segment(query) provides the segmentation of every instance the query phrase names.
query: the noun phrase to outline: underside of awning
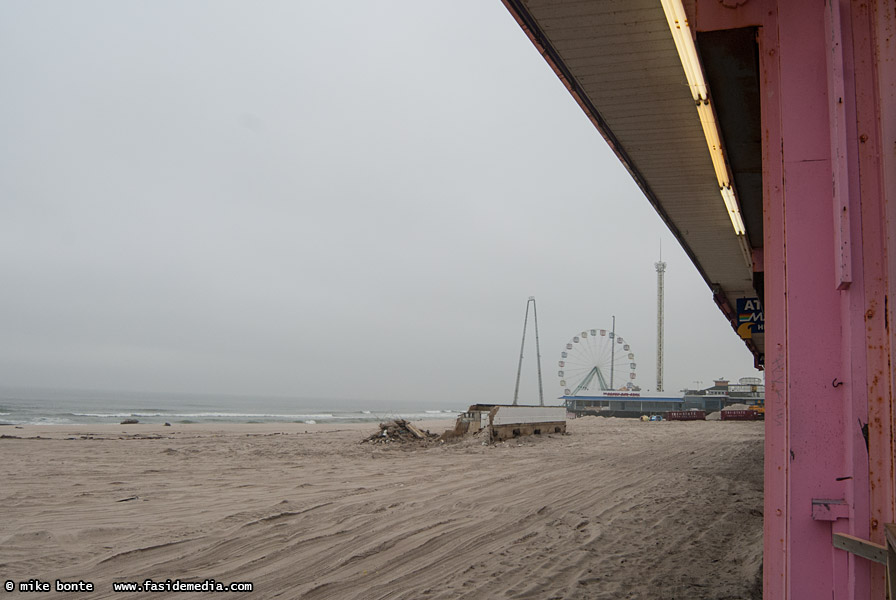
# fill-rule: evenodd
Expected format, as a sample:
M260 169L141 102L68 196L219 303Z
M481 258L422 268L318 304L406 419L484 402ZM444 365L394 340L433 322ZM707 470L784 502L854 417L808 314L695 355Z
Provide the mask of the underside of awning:
M754 28L698 33L696 43L747 235L738 237L723 201L704 132L670 28L660 0L615 0L558 2L554 0L503 0L517 21L618 156L703 277L733 328L738 329L737 299L762 297L762 185L758 61ZM764 333L755 333L745 342L761 366L764 354Z

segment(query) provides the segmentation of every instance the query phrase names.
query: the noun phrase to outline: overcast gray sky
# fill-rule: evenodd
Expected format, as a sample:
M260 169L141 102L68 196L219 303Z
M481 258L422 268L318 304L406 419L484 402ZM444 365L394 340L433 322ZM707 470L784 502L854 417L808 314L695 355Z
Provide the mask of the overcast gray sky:
M616 327L636 352L641 387L655 388L656 262L661 239L666 263L666 390L674 390L716 377L755 375L750 355L712 302L711 293L623 168L499 0L274 1L3 1L0 5L0 276L0 385L332 397L447 405L512 400L526 299L537 296L546 397L557 396L557 361L566 341L583 329ZM521 400L537 400L533 343L527 350Z

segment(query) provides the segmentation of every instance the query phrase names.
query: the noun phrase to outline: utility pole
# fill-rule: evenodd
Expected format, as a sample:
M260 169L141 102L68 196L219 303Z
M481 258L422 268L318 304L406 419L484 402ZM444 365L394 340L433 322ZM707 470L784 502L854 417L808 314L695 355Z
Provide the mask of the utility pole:
M521 346L513 405L517 405L524 349L529 310L529 304L532 304L535 327L536 343L537 363L540 405L544 407L543 396L542 373L541 369L539 339L537 317L537 310L534 296L530 296L527 301L522 338Z

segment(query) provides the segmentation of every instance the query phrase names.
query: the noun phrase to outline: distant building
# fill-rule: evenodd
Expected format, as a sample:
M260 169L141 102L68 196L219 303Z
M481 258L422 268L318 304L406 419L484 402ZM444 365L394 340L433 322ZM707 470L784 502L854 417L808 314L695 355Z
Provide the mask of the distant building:
M713 386L703 389L690 389L685 391L683 398L683 409L697 409L709 412L718 411L725 407L733 404L758 405L764 405L765 389L761 379L756 377L744 377L739 380L737 384L733 384L724 378L715 380Z

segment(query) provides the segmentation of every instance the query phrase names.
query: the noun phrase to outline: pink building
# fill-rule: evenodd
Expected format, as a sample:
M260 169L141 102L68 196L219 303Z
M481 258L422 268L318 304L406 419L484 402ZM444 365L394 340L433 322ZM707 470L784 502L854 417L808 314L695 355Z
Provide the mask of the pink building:
M833 546L832 535L839 532L884 546L886 524L896 521L894 381L896 377L894 308L896 293L896 3L892 0L690 0L512 0L502 0L618 156L702 274L717 303L766 372L766 429L764 598L769 599L885 599L885 566ZM764 308L765 330L756 325L751 307Z

